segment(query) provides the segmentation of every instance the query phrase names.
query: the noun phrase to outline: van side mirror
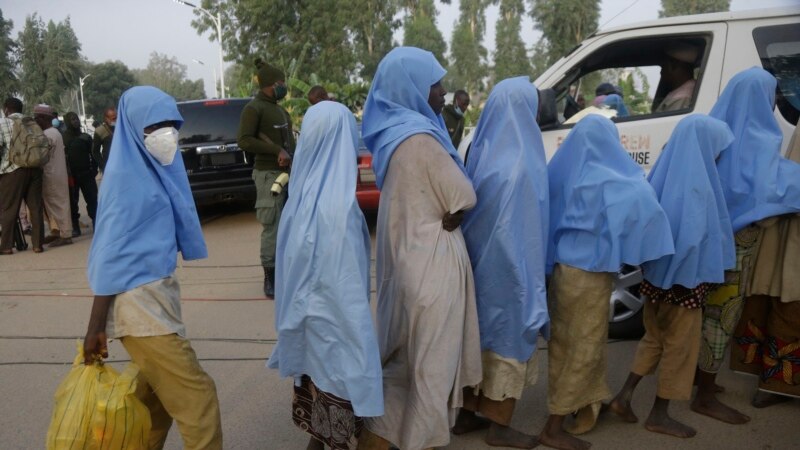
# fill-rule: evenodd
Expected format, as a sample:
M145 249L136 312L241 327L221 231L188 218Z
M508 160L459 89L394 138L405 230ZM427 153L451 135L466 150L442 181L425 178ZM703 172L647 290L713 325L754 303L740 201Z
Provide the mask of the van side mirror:
M558 125L558 113L556 103L556 95L554 89L543 89L539 91L539 104L537 118L537 122L540 128L541 129L550 128Z

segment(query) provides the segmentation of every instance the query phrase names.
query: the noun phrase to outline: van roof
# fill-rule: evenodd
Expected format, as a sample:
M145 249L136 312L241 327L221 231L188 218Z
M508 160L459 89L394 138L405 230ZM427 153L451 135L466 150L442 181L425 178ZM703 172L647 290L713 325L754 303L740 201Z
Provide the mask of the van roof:
M672 17L636 23L600 30L592 34L592 37L621 31L666 26L700 23L719 22L724 22L764 18L775 17L800 15L800 7L779 7L781 8L757 9L753 9L734 12L725 12Z

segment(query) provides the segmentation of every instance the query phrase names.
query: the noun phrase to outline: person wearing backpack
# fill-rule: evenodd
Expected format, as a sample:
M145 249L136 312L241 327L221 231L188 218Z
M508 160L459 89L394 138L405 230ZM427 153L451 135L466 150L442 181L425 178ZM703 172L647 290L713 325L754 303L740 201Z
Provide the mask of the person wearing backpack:
M45 210L49 219L50 235L45 238L44 243L52 247L72 244L72 223L71 218L67 166L66 157L62 135L57 129L52 126L53 110L49 105L41 104L34 107L34 119L50 142L52 149L50 159L43 167L43 184L42 195Z
M25 121L21 113L24 104L17 98L7 98L3 105L4 118L0 118L0 225L5 232L0 235L0 255L9 255L13 253L13 230L23 198L30 210L30 219L32 223L31 239L34 252L39 253L43 251L44 228L43 219L42 184L43 176L41 167L21 167L11 161L22 162L16 157L21 153L12 150L26 147L23 140L19 140L23 130L31 130L30 134L26 133L32 146L37 141L36 137L44 134L32 120ZM31 126L26 129L25 124Z

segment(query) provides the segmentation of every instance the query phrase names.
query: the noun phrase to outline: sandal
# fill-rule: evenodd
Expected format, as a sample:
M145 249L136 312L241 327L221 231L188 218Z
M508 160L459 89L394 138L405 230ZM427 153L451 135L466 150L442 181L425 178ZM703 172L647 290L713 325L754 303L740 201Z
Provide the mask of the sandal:
M44 251L43 247L34 247L33 250L34 253L42 253Z

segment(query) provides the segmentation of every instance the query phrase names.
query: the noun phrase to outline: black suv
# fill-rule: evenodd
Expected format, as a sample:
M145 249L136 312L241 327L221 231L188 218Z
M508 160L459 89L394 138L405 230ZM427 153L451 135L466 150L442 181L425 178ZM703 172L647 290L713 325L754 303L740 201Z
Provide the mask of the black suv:
M199 206L228 202L247 202L252 205L255 199L256 189L251 177L253 166L253 156L241 150L237 144L237 135L241 113L244 107L250 100L237 98L178 102L178 108L185 121L180 131L179 147L183 158L195 203Z

